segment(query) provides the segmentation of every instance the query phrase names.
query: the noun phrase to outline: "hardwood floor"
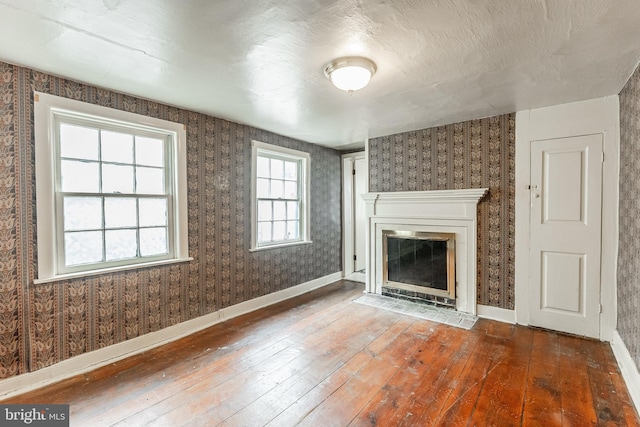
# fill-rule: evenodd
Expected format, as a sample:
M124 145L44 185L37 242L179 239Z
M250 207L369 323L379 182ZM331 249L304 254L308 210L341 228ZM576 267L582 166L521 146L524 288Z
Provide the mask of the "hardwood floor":
M362 294L363 285L345 280L319 290L220 324L185 338L88 373L2 402L7 403L70 403L72 426L137 425L168 426L296 426L397 426L579 426L598 425L609 426L640 425L640 423L608 344L481 319L468 331L351 302Z

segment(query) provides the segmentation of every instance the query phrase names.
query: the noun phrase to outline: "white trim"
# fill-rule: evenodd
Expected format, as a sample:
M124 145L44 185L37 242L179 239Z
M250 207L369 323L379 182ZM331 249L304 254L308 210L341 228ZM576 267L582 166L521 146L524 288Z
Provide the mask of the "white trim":
M627 387L629 393L636 409L636 411L640 412L640 374L637 366L631 356L625 344L617 330L613 334L613 338L611 342L611 347Z
M53 151L52 136L54 132L54 116L58 114L72 114L76 116L124 126L132 125L150 130L160 131L172 135L171 169L174 173L173 187L170 192L173 199L174 220L173 225L173 253L166 261L184 260L188 258L188 230L186 148L187 144L185 127L183 124L123 111L39 92L34 92L34 114L35 160L37 210L38 282L58 280L59 273L57 269L56 217L50 213L55 212L55 184L54 175L56 158ZM139 263L127 264L127 267L138 268L151 263L143 261ZM92 274L101 269L78 272L81 276Z
M601 298L602 312L600 320L600 339L604 341L611 341L617 325L617 267L619 236L619 186L620 164L620 136L619 99L618 94L604 98L605 139L603 168L602 221Z
M342 278L342 272L337 272L299 285L263 296L190 320L126 341L80 355L36 371L5 379L0 381L0 398L6 398L20 394L90 371L176 340L230 319L294 297L330 284Z
M366 164L368 164L365 156L365 152L357 152L342 155L342 166L343 195L342 202L343 210L342 214L343 234L343 270L346 277L352 274L355 270L353 257L355 253L354 241L355 231L355 203L353 171L355 166L355 161L359 159L364 159ZM367 178L367 188L368 186L368 176Z
M471 203L477 205L478 201L490 190L487 188L473 188L471 189L441 190L417 191L403 191L375 193L368 193L364 200L370 199L398 204L408 206L418 203L433 203L438 204L442 203L455 204L464 204ZM461 217L474 216L465 211L461 213L456 212L456 216Z
M330 284L342 279L343 273L340 271L290 288L279 291L260 297L220 310L221 314L222 320L227 320L280 302L289 299Z
M477 313L478 317L492 320L499 321L505 323L514 324L516 323L516 319L514 310L510 310L501 308L483 305L477 304Z
M250 252L275 248L280 248L300 244L311 243L310 224L310 219L311 193L310 188L311 174L310 153L258 141L252 139L251 170L251 188L250 192L251 196L251 241ZM280 242L258 246L257 241L257 192L256 188L257 182L257 157L260 151L291 158L291 160L299 161L301 165L300 177L297 178L302 181L300 186L301 192L300 198L302 207L300 214L300 238L296 240Z
M604 144L602 218L601 293L600 340L610 341L616 324L616 271L618 246L619 160L619 100L617 94L607 97L561 105L517 112L516 117L516 139L515 252L515 307L516 323L529 326L528 296L530 271L529 258L529 240L530 192L528 188L530 176L530 141L599 133L603 134Z
M123 271L159 266L193 261L192 257L187 258L170 259L137 264L114 267L88 271L84 272L71 273L58 275L49 278L41 279L34 279L33 284L42 284L71 279L83 277L87 277Z
M307 241L297 241L286 243L276 244L254 248L250 248L248 252L257 252L265 250L272 249L288 247L302 245L310 244L314 242L310 240L305 240Z
M528 187L531 173L529 143L528 137L529 133L530 111L516 112L515 170L515 237L514 250L515 254L514 271L514 279L515 317L516 323L523 325L529 325L528 291L530 273L529 272L529 260L530 250L529 246L530 236L529 224L530 220L530 193Z

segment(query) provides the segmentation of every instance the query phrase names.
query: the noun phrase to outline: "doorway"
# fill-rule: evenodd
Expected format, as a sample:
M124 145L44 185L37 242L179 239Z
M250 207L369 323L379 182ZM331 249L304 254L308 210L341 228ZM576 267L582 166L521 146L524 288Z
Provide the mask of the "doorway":
M366 234L367 224L362 195L368 192L368 171L366 157L364 152L343 154L343 238L344 258L343 262L345 278L365 283L366 251Z

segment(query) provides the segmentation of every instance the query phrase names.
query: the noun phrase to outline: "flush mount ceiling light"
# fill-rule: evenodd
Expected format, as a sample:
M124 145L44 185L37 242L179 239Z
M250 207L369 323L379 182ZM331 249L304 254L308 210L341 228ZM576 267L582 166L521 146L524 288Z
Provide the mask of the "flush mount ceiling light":
M363 88L367 85L377 69L374 62L364 57L342 57L334 60L325 67L324 72L326 77L339 89L352 93L352 92Z

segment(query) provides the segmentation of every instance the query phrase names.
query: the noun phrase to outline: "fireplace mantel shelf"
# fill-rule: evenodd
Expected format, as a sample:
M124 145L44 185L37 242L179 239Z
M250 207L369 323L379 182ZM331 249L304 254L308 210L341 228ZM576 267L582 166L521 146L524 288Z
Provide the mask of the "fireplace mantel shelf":
M366 193L363 197L367 220L367 259L366 288L367 292L380 294L383 283L382 235L385 230L397 230L456 233L456 310L476 315L477 227L477 204L489 192L487 188L473 189Z
M367 193L361 196L367 202L381 201L406 202L427 202L436 203L444 201L451 202L455 201L465 203L471 202L476 203L488 192L488 188L478 188L476 189L442 190L420 191L387 192Z

